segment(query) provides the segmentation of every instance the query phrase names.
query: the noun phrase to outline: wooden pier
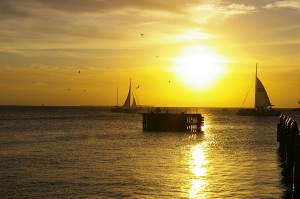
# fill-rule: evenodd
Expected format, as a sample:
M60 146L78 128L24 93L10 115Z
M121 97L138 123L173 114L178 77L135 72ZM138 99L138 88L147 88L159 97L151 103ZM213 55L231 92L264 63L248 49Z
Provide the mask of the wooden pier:
M204 118L201 114L197 113L190 113L192 114L182 112L180 113L169 113L168 111L161 113L159 108L155 112L141 113L143 117L143 130L146 131L166 131L172 132L176 131L181 132L188 132L197 133L202 132L201 128L204 124Z
M298 126L297 122L289 116L281 115L279 123L277 125L277 140L279 143L279 152L284 166L283 168L283 172L286 178L287 178L287 182L290 188L293 193L293 198L300 198L300 138Z

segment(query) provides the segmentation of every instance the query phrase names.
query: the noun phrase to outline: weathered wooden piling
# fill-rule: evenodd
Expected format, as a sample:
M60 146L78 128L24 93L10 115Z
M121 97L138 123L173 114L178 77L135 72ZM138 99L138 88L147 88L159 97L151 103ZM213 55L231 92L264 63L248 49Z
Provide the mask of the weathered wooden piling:
M279 143L279 150L282 161L283 159L284 168L286 176L289 180L292 186L293 194L293 198L300 198L300 137L299 132L298 125L296 121L290 117L283 115L281 115L279 121L277 125L277 140Z
M204 124L204 116L203 118L201 114L190 114L182 112L183 113L176 114L167 112L161 113L162 112L158 111L155 112L141 113L143 117L143 130L146 131L170 131L191 132L193 133L202 132L201 128Z

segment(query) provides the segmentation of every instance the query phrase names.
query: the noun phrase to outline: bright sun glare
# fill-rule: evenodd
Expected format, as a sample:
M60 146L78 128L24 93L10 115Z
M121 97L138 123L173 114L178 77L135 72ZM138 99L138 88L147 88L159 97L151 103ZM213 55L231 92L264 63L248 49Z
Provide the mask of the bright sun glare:
M173 69L177 76L179 76L182 81L190 87L197 89L206 89L212 86L216 81L225 71L225 67L224 65L227 61L227 59L218 54L209 47L201 46L191 47L185 49L182 54L174 59L175 65Z

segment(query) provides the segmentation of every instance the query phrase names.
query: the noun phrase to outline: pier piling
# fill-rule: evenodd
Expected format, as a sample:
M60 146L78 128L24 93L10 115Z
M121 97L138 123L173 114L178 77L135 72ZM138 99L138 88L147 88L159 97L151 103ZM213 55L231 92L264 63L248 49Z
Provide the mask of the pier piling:
M277 125L277 142L279 142L279 152L284 165L284 169L286 176L291 183L293 192L293 198L300 198L300 137L299 132L298 125L296 121L290 117L283 115L281 115L279 121Z

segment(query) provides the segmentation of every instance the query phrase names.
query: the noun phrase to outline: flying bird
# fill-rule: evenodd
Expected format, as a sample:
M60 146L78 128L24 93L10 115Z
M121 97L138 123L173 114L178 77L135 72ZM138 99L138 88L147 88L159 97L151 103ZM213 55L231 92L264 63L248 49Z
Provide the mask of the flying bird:
M137 89L141 86L139 85L135 88Z
M80 70L78 72L80 75Z
M141 37L144 37L144 33L140 33Z

